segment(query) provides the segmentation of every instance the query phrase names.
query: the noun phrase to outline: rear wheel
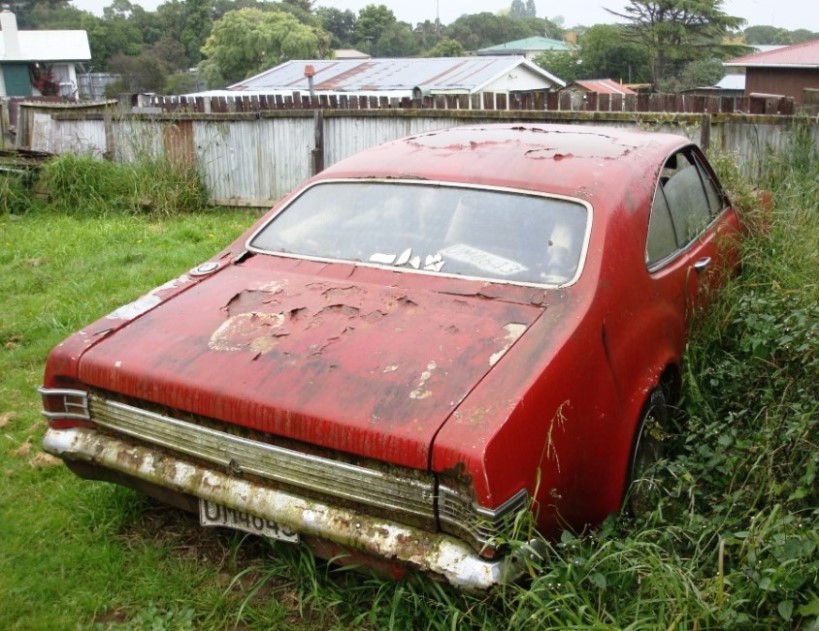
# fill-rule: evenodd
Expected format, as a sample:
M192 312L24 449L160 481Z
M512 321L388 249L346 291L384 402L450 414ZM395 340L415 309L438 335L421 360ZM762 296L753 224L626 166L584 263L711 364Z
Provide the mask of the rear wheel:
M658 387L651 392L645 405L634 438L629 468L628 484L626 490L624 508L633 516L645 515L658 504L660 492L656 476L656 465L665 455L663 438L668 429L669 421L669 411L663 390Z

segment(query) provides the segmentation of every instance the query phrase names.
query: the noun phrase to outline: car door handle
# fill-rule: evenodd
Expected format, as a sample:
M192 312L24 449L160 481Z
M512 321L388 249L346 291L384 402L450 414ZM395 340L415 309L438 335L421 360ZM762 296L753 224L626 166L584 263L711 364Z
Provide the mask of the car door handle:
M695 262L693 265L694 270L699 274L703 272L707 268L711 261L711 257L703 257Z

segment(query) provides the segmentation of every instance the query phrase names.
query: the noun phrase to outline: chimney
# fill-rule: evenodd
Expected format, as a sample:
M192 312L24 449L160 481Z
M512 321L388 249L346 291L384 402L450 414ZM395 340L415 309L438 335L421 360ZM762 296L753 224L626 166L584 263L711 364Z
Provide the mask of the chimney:
M12 13L8 4L3 4L0 13L0 28L4 43L4 52L3 57L7 60L18 60L21 54L19 44L16 16Z

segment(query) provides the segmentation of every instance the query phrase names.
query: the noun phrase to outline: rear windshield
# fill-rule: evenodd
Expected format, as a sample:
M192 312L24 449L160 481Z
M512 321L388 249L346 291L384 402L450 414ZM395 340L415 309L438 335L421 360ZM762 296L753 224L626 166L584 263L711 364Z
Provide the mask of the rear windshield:
M558 285L572 281L578 272L587 232L588 210L583 204L568 200L499 190L394 182L328 181L313 186L303 192L251 238L251 250L303 257L356 262L436 273L524 283Z

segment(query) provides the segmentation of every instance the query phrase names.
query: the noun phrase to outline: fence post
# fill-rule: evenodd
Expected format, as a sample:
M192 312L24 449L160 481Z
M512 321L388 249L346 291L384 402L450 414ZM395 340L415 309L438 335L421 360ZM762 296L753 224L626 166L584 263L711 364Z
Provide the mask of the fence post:
M315 109L313 113L314 127L314 148L312 151L312 175L315 175L324 170L324 137L323 110L319 109Z
M711 137L711 114L708 112L704 112L701 117L700 144L703 151L708 151L710 147Z

